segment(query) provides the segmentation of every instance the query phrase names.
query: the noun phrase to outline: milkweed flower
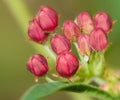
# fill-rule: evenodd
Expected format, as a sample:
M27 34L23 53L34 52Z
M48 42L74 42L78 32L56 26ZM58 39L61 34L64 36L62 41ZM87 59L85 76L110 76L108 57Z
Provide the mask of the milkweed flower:
M56 36L52 37L51 42L51 46L53 50L56 54L59 54L65 51L69 51L71 47L70 41L63 35L57 34L59 35L54 35Z
M88 54L89 55L91 50L89 42L89 36L86 34L80 34L77 40L78 46L79 49L82 55L87 55Z
M87 12L80 12L82 13L78 13L80 14L78 15L76 20L79 27L82 31L84 33L90 34L90 32L94 29L94 25L93 20L89 13Z
M64 77L69 78L75 74L79 66L79 62L76 56L75 57L72 53L68 52L64 52L62 53L59 55L58 55L57 60L56 64L57 63L56 67L56 71L58 72L60 76Z
M94 17L94 23L96 28L100 28L104 30L106 34L107 32L107 34L111 31L112 27L112 19L111 18L107 13L103 12L98 12Z
M29 38L34 41L38 43L41 43L47 39L48 35L48 34L43 31L37 22L37 20L35 18L33 19L29 22L28 33Z
M106 34L102 29L98 28L96 29L94 29L90 34L90 44L93 49L98 51L102 51L106 49L108 45L108 40Z
M57 12L53 9L47 6L41 6L37 15L36 16L37 20L38 19L39 24L42 29L42 30L47 31L54 31L58 24L58 16Z
M80 33L79 27L76 25L74 21L68 20L69 21L65 21L63 25L63 30L64 34L69 40L73 40L75 36L76 38Z
M48 70L48 66L47 61L45 57L39 54L37 54L33 55L33 56L28 59L30 60L28 60L26 65L28 70L33 74L36 76L40 77L46 74Z

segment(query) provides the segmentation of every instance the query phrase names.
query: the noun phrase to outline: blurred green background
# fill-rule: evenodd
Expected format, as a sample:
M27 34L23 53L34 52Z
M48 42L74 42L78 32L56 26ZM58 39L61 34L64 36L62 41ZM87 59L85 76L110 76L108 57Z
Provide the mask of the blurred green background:
M89 11L93 16L96 12L103 11L104 11L110 14L114 20L117 20L117 22L113 28L113 30L110 35L109 37L109 41L113 42L112 43L111 47L109 49L106 54L106 58L107 64L111 67L116 68L120 68L120 10L120 0L0 0L0 100L18 100L20 97L25 91L27 89L34 84L34 78L26 69L26 62L27 60L31 55L35 53L41 52L43 51L36 51L36 50L31 44L31 43L26 42L26 38L24 34L27 34L27 30L28 22L37 12L39 8L40 5L48 5L55 9L61 15L60 20L60 26L67 19L74 19L77 14L82 11ZM63 99L72 100L93 100L91 99L85 95L61 92L49 97L50 98L46 98L46 100L59 100L63 98Z

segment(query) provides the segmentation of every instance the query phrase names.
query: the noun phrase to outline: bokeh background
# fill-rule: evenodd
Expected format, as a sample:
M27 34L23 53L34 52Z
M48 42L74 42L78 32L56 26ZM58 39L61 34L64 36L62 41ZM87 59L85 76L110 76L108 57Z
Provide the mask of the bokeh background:
M104 11L110 14L114 20L117 20L117 22L113 28L113 30L110 35L109 37L109 41L113 42L112 43L111 47L109 49L106 54L106 57L107 65L114 68L120 68L120 0L0 0L0 100L18 100L25 91L27 89L34 84L34 78L26 69L26 62L29 57L33 54L36 53L41 52L43 51L36 51L36 50L35 46L31 45L31 43L26 42L27 36L26 38L28 22L38 11L40 5L48 5L55 9L60 15L60 27L66 19L74 19L77 14L82 11L89 11L93 16L96 12L103 11ZM49 97L50 98L45 98L45 100L59 100L63 99L72 100L92 100L91 98L85 95L81 94L69 93L61 92Z

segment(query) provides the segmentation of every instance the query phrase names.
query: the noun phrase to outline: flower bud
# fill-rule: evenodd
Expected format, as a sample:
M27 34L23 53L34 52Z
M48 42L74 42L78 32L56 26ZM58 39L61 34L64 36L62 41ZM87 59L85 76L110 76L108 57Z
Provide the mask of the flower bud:
M59 35L55 35L51 40L51 46L53 50L56 54L59 54L65 51L69 51L71 47L70 42L64 35L57 34Z
M28 35L30 38L31 39L36 42L39 43L43 42L45 39L46 41L46 39L48 36L48 34L47 34L42 30L38 24L36 19L34 19L30 21L28 31Z
M73 22L73 21L70 20L66 21L63 25L63 30L64 34L69 40L73 40L74 37L79 35L80 33L79 27Z
M91 49L89 43L89 36L86 34L80 34L77 41L78 42L78 46L80 50L80 52L84 55L88 54L89 56Z
M41 27L44 31L54 31L58 24L58 15L56 11L51 8L47 6L41 6L39 11L36 17L38 18L38 21Z
M98 28L96 29L95 29L91 32L90 37L90 44L93 49L96 50L102 51L102 50L106 49L106 48L108 44L108 42L107 37L105 33L102 29Z
M75 74L79 66L79 62L76 56L75 57L72 53L68 52L64 52L62 53L58 56L57 61L56 69L60 76L69 78Z
M118 82L115 87L115 90L119 92L120 92L120 82Z
M77 17L77 23L80 28L82 31L83 32L89 34L94 28L94 24L92 18L88 12L81 12Z
M109 90L109 85L106 83L101 84L100 87L99 85L100 89L107 91Z
M36 76L40 77L41 76L42 76L46 74L48 70L48 66L47 61L45 57L39 54L36 54L31 57L29 59L27 63L27 67L30 72Z
M95 15L94 19L94 23L96 28L101 28L107 33L111 31L112 25L112 20L108 14L104 12L99 12Z

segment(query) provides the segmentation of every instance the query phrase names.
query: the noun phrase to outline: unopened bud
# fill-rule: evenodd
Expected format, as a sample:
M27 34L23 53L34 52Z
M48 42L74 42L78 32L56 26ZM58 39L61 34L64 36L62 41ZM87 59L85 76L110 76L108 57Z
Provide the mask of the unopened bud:
M88 12L81 12L77 17L77 23L80 28L82 31L83 32L89 34L94 28L94 24L92 18Z
M57 59L57 62L56 69L60 76L69 78L75 74L79 66L79 62L76 56L75 57L72 53L68 52L63 52L65 53L60 54Z
M30 21L28 31L28 35L30 39L38 43L40 43L44 41L44 39L45 41L48 36L48 34L43 31L37 22L37 21L38 20L34 19Z
M62 35L58 34L60 35L56 35L52 38L51 42L51 46L53 50L56 54L59 54L65 51L69 51L71 47L70 42L64 35Z
M99 12L95 15L94 19L94 23L96 28L101 28L107 33L111 31L112 25L112 19L111 18L107 13L103 12Z
M77 41L78 41L78 46L80 50L81 54L85 55L88 54L89 56L91 49L89 43L89 36L86 34L80 34Z
M95 29L91 32L90 37L90 44L92 48L92 49L100 51L102 51L106 49L108 45L108 42L106 34L102 29L98 28L96 29Z
M41 6L39 11L36 17L38 18L38 21L41 27L44 31L54 31L58 24L58 16L57 12L53 9L47 6Z
M104 83L99 86L100 88L101 89L107 91L109 90L109 87L107 83Z
M63 25L63 30L64 34L69 40L73 40L74 38L75 37L79 35L80 33L79 27L73 22L73 21L70 20L66 21Z
M119 81L116 85L115 90L119 92L120 92L120 83Z
M47 61L45 57L39 54L36 54L31 57L29 59L27 63L27 68L30 72L36 76L40 77L46 74L48 70L48 66Z

